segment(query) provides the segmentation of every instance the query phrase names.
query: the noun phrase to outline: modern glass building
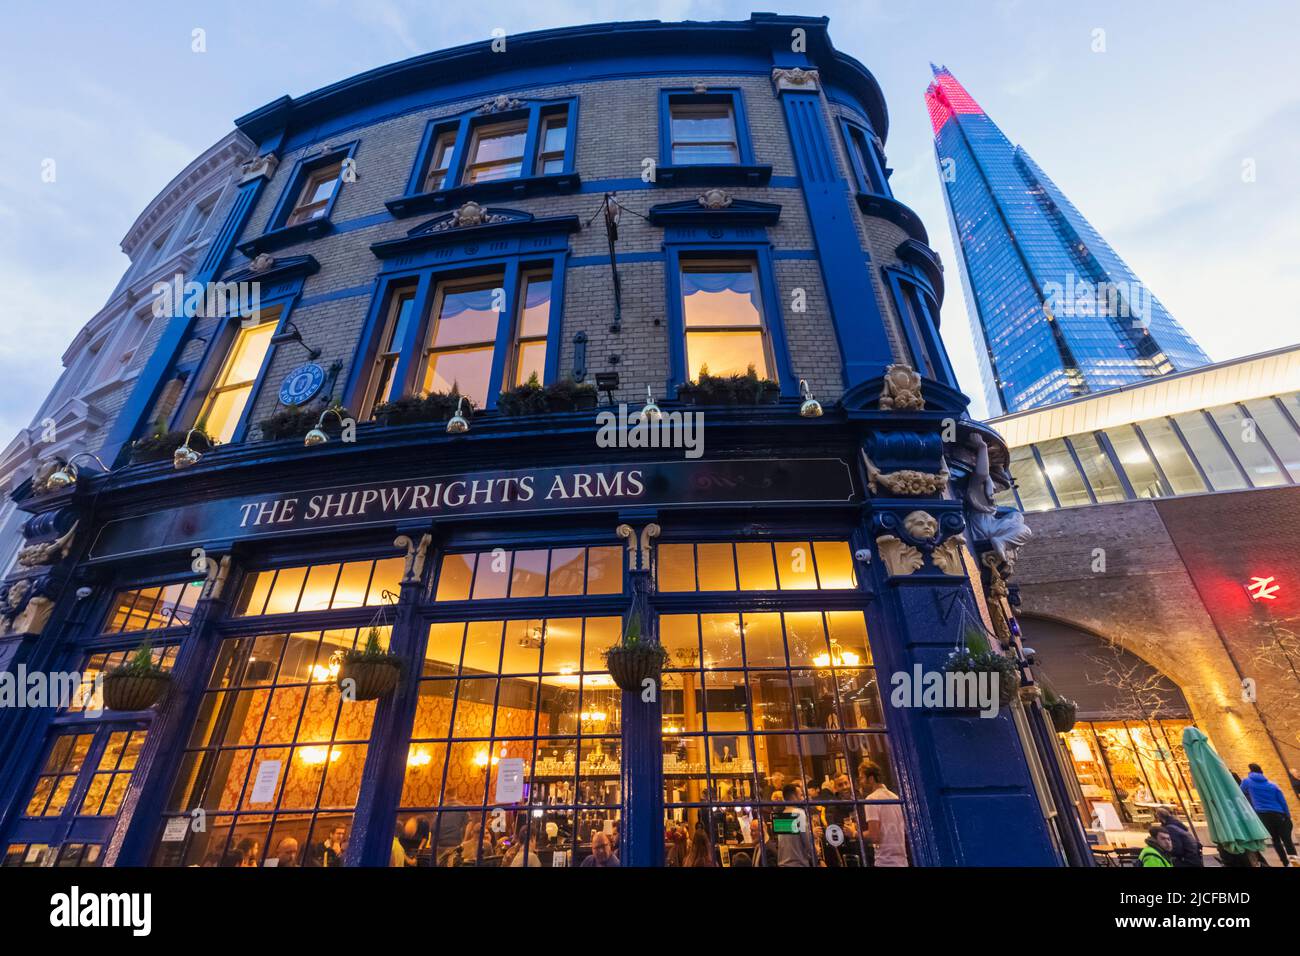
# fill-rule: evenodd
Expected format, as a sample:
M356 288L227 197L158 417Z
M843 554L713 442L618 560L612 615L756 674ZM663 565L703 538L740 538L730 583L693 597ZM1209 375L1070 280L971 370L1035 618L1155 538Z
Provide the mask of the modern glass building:
M938 334L943 275L917 216L889 193L884 161L888 111L873 74L832 46L825 19L757 14L743 22L598 24L510 37L504 54L487 42L423 55L268 104L235 121L255 150L192 278L206 300L168 315L98 457L45 461L14 495L26 518L18 569L0 585L0 657L12 671L78 673L83 691L58 706L0 709L0 850L7 865L594 866L611 843L625 865L678 865L692 852L723 866L1053 865L1088 860L1031 676L989 720L968 709L888 704L893 676L938 670L974 630L1019 662L994 534L1008 517L988 509L987 496L1010 482L1002 439L967 415ZM95 681L147 642L167 688L160 700L115 696ZM401 677L364 698L344 695L351 653L371 643L401 660ZM663 674L631 691L604 653L625 643L663 648ZM702 446L601 424L606 415L641 418L701 427Z
M1291 346L1005 416L993 422L1008 441L1014 485L999 500L1026 510L1034 533L1021 554L1026 567L1018 579L1020 626L1040 659L1044 677L1077 702L1079 723L1062 739L1076 775L1079 812L1101 844L1140 846L1155 811L1166 806L1199 823L1204 810L1184 766L1180 731L1191 722L1210 737L1217 752L1239 774L1253 761L1281 781L1296 764L1300 717L1296 701L1295 622L1300 619L1300 532L1300 346Z
M1021 146L1014 145L946 68L933 66L934 77L925 94L950 221L989 408L993 414L1029 409L1209 363L1207 356Z
M1300 348L1293 347L1217 364L1144 384L996 419L996 425L1008 439L1014 487L1002 493L1001 500L1029 512L1111 502L1300 485Z

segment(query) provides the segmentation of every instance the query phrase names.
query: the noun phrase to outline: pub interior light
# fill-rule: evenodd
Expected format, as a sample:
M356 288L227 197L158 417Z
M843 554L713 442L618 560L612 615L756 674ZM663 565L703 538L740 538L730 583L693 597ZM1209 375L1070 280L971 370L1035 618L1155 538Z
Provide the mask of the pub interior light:
M337 407L330 406L322 412L315 427L308 431L304 439L304 446L309 448L327 443L329 439L323 428L326 416L333 412L338 419L341 427L344 423L343 416Z
M654 400L651 388L648 384L646 387L648 399L641 412L641 419L649 424L657 424L662 418L661 410Z
M800 387L805 399L800 408L800 416L808 418L822 417L823 413L823 409L821 405L813 396L806 380L800 380Z
M183 443L175 451L173 457L173 464L175 469L182 470L197 464L202 457L202 453L198 452L190 446L190 440L194 433L199 430L197 425L189 430Z
M61 490L76 483L79 473L75 463L78 458L85 457L93 458L105 473L110 469L95 455L89 452L79 452L63 463L59 469L49 476L46 483L52 489Z
M470 425L468 421L462 413L464 398L462 395L458 402L456 412L448 421L446 427L447 434L462 434L470 430Z

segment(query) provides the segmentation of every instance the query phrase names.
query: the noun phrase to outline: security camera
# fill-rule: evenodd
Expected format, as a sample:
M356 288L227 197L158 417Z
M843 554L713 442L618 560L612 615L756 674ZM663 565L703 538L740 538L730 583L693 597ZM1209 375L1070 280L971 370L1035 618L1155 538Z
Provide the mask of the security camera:
M871 553L869 549L864 548L856 550L854 556L856 560L864 564L869 564L871 560Z
M93 588L88 586L84 586L77 589L75 593L77 600L83 600L89 597L93 594Z

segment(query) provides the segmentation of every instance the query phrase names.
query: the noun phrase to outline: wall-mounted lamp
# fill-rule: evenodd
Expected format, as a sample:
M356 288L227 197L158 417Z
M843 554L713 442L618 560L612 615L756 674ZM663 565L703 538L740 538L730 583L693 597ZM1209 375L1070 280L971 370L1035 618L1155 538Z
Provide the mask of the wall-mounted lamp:
M173 455L173 465L176 470L182 470L190 467L199 462L203 454L191 447L190 440L196 431L202 433L196 425L188 431L184 441L175 451Z
M321 349L313 349L304 342L300 331L292 321L286 321L284 329L271 337L270 344L277 345L294 342L306 349L313 360L319 357L321 353Z
M341 428L345 423L344 418L337 407L332 406L325 409L321 414L316 425L306 435L304 439L304 446L309 448L327 443L329 439L323 428L326 416L332 413L337 417Z
M808 418L822 417L823 413L823 409L821 405L813 396L806 380L800 380L800 387L805 399L800 408L800 416Z
M48 487L55 490L61 490L75 484L80 474L75 464L76 460L83 457L89 457L95 460L104 472L109 472L108 467L95 454L88 452L79 452L64 462L60 468L50 475L46 481Z
M449 434L462 434L467 432L470 428L469 421L464 417L462 413L464 398L463 396L459 398L456 411L452 417L448 420L445 431Z
M657 424L662 418L662 414L659 406L655 403L651 389L647 384L647 395L648 399L641 412L641 420L651 424Z
M615 372L597 372L595 375L595 382L597 390L606 393L609 404L613 406L613 392L619 388L619 373Z

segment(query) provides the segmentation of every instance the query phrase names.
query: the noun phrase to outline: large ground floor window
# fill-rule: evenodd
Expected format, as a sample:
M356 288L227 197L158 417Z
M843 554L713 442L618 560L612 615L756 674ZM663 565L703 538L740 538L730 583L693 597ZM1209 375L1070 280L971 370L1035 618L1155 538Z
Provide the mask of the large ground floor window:
M1088 810L1083 822L1103 831L1144 830L1156 823L1155 812L1164 807L1193 822L1204 822L1204 812L1192 780L1181 741L1184 729L1192 724L1187 721L1153 719L1141 721L1081 721L1064 737Z
M840 867L908 865L905 817L892 771L876 677L862 611L762 612L661 615L660 636L672 659L664 678L663 734L665 787L665 852L668 866L729 866Z
M345 701L336 684L342 652L366 642L367 627L335 630L273 633L224 640L168 802L168 819L154 861L155 865L249 866L342 866L371 733L375 702ZM383 643L389 635L380 628Z
M526 619L438 623L430 627L390 863L394 866L495 866L522 867L582 865L597 831L616 838L621 802L621 694L606 671L602 651L619 641L620 617Z

